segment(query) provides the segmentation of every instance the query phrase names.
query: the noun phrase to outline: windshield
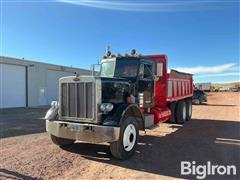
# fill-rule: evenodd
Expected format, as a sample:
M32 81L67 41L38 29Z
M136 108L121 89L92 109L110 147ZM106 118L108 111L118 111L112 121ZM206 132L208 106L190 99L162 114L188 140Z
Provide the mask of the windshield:
M101 76L106 77L116 77L131 78L136 77L138 72L139 60L137 59L119 59L115 61L106 61L102 63L101 70Z
M128 60L120 59L122 60L118 60L116 64L115 76L124 77L136 77L138 72L138 68L139 60L134 59Z
M110 61L102 63L101 68L101 76L108 77L112 77L114 76L115 62L116 61Z

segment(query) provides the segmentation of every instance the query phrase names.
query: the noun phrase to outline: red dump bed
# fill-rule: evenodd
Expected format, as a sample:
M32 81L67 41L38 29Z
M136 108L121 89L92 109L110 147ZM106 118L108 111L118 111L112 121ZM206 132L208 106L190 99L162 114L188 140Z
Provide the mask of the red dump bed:
M175 70L171 70L171 71L172 72L168 73L167 80L167 100L168 102L177 101L181 99L182 99L193 96L193 84L192 75L187 73L179 72Z

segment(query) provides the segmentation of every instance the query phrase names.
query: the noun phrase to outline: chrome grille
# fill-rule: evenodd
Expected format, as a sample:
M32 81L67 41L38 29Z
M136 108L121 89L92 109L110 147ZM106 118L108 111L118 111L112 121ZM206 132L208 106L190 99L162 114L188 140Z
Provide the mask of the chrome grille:
M64 120L64 117L73 118L74 118L74 120L84 119L93 120L94 118L94 110L95 106L94 99L94 83L92 82L80 82L78 83L62 83L61 86L61 116Z

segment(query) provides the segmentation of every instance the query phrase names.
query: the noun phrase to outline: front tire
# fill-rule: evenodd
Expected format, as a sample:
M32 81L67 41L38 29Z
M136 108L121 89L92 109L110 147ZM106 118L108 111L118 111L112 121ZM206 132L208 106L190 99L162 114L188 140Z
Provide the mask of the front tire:
M129 158L134 154L136 147L137 141L138 143L139 132L138 125L136 119L132 117L126 117L123 121L123 122L120 128L120 133L119 140L111 143L110 146L110 150L113 156L118 159L124 160Z
M75 140L68 139L62 138L57 137L51 134L50 137L53 143L59 146L64 146L68 145L73 144Z

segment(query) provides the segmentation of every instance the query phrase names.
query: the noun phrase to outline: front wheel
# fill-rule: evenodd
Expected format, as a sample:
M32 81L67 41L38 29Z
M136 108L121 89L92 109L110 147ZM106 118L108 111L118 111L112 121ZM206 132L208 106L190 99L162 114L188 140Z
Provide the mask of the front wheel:
M137 142L138 141L139 131L137 121L132 117L128 117L124 119L120 129L120 133L119 140L111 143L110 145L110 149L113 156L118 159L123 159L121 160L127 159L133 155L135 151Z

